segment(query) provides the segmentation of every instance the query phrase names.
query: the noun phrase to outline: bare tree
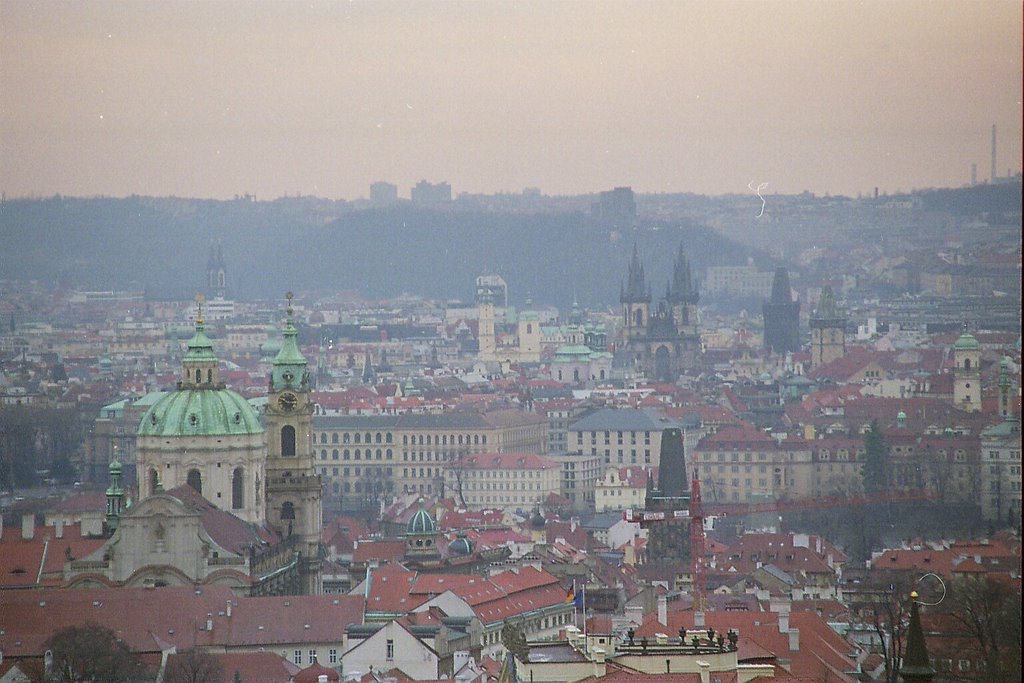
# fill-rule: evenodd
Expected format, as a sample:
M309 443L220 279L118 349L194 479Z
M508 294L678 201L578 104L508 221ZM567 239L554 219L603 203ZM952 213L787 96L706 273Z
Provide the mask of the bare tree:
M210 654L193 649L175 655L169 662L163 679L164 683L223 683L225 677L221 666L217 658Z
M446 467L454 481L452 494L460 507L464 508L468 507L465 500L463 490L467 467L467 458L469 454L468 448L464 448L454 451L449 462Z
M119 640L114 632L95 623L88 622L79 626L70 626L54 633L44 644L44 649L51 653L52 662L46 667L49 671L38 671L32 677L34 681L52 683L136 683L146 680L146 671L142 664L123 641Z
M875 579L875 590L870 593L871 601L863 607L870 612L868 619L869 625L878 637L880 654L884 657L884 682L894 683L900 679L898 674L905 648L906 633L909 620L909 605L906 601L912 588L906 576L891 573L887 573Z
M966 577L955 579L950 589L951 614L962 627L968 641L974 644L974 652L985 664L985 669L978 680L989 681L1021 681L1021 593L1002 581L986 575L978 577Z

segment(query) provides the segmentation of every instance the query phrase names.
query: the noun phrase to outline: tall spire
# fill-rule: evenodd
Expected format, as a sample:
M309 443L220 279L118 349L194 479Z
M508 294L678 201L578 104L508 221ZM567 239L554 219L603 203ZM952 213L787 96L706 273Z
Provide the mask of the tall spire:
M620 299L622 303L632 302L635 303L650 303L651 299L650 291L646 283L643 264L640 260L637 244L635 242L631 261L629 267L626 288Z
M680 242L673 270L673 275L670 282L666 299L671 303L696 303L699 299L697 287L692 275L691 267Z
M911 615L908 629L906 653L899 671L902 680L908 683L920 682L925 683L931 682L936 672L930 665L922 629L916 592L912 592L910 596L911 600Z

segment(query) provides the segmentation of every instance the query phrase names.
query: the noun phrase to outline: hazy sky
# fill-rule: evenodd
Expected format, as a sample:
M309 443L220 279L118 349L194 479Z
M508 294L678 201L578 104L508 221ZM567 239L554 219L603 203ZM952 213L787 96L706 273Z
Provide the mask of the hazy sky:
M989 177L991 124L998 124L998 171L1020 170L1022 150L1022 6L1018 0L746 2L208 2L71 2L0 0L0 190L10 196L132 194L225 197L248 192L265 199L296 193L351 199L366 195L372 180L396 182L403 197L417 180L450 181L454 192L517 191L532 185L549 194L590 192L626 184L641 192L749 193L748 184L769 183L765 192L844 193L963 185L976 162L979 180Z

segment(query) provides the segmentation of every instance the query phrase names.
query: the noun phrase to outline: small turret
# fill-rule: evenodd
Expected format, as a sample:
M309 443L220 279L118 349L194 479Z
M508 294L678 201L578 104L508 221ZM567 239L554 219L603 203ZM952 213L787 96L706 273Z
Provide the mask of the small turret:
M122 466L116 459L109 464L109 473L111 482L106 491L107 506L106 509L106 526L108 534L112 535L118 526L120 516L124 508L124 504L125 492L121 485L121 478Z

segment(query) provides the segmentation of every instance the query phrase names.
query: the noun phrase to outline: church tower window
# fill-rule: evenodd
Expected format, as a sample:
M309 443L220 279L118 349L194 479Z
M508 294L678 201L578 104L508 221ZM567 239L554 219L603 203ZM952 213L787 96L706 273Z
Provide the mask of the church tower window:
M296 439L295 428L290 425L285 425L281 430L281 455L284 457L294 457L296 454Z
M150 469L149 474L149 491L150 495L156 494L158 489L158 475L155 469Z
M232 480L232 509L241 509L244 504L243 495L244 497L244 473L243 468L239 467L233 471Z
M282 503L281 514L281 520L286 521L295 520L295 510L294 505L291 501Z

